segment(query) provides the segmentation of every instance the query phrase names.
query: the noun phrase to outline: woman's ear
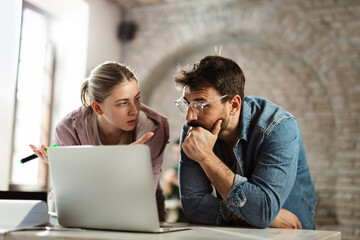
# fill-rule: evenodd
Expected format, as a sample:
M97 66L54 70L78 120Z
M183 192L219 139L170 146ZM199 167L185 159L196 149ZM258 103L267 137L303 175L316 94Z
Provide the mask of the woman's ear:
M231 109L230 113L231 115L235 115L238 111L239 113L241 109L241 101L242 101L240 96L239 95L235 95L231 100L230 98Z
M95 112L100 115L104 114L103 113L103 110L102 112L100 105L97 101L93 100L91 104L92 107L94 111Z

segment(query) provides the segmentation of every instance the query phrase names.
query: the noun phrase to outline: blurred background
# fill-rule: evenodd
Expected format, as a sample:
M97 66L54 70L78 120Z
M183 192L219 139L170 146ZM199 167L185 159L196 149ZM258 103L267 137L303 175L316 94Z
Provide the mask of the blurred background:
M104 0L0 0L0 94L1 118L0 133L0 190L47 191L50 187L47 166L38 160L21 165L19 159L32 153L28 144L51 144L52 133L57 122L68 113L80 105L80 86L91 70L100 63L109 60L124 63L132 68L139 79L143 102L169 118L170 126L170 142L165 154L163 170L173 167L177 160L170 147L179 136L184 117L175 106L174 101L182 95L173 86L173 76L179 67L193 64L205 56L214 54L215 47L222 47L221 55L235 60L244 71L246 79L245 94L267 98L288 110L296 117L302 130L311 174L319 201L316 214L316 227L321 230L337 230L342 232L342 239L360 239L360 8L360 1L354 0Z

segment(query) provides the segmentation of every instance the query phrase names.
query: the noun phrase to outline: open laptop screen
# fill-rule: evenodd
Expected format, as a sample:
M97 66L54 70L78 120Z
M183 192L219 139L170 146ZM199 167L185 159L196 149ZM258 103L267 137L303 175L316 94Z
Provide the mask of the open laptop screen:
M73 146L52 148L48 148L50 174L54 190L56 209L58 216L59 222L62 226L135 231L158 231L159 223L153 181L150 151L147 145L117 145L115 146Z

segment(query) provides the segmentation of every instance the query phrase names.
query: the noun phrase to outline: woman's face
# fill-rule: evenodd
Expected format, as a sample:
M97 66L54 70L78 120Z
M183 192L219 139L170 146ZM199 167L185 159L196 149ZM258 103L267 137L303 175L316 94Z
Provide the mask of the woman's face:
M114 87L111 93L103 102L99 104L102 111L103 112L102 117L106 119L109 124L113 127L125 131L130 131L135 129L138 119L140 108L140 91L136 80L132 80L119 84Z

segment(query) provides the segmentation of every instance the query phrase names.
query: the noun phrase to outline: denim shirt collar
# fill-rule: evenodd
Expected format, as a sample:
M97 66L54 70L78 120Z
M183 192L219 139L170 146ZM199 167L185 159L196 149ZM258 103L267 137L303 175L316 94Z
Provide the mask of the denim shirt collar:
M251 118L251 109L249 105L245 100L244 102L241 111L240 117L240 121L239 121L241 125L240 126L238 139L236 145L238 145L241 139L242 140L248 141L249 136L249 132L248 130L250 126Z

